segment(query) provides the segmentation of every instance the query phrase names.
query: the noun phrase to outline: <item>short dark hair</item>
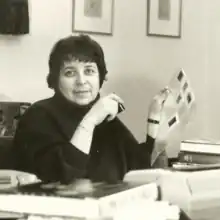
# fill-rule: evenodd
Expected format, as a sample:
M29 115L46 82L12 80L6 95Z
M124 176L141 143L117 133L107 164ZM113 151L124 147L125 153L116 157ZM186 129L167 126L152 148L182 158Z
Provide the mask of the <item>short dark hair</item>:
M65 61L70 60L74 58L81 61L88 61L95 62L97 65L99 72L100 84L100 88L103 83L105 76L107 72L105 61L104 54L102 47L96 41L92 39L87 35L80 35L78 36L69 36L61 39L56 43L55 44L52 49L49 58L49 73L47 77L47 81L48 85L49 88L56 89L59 76L60 70L64 62Z

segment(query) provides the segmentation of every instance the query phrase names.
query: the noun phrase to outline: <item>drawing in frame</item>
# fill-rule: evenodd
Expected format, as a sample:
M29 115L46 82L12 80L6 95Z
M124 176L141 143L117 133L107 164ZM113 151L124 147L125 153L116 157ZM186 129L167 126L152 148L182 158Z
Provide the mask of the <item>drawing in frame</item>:
M73 0L73 22L72 27L73 32L79 32L95 34L109 35L113 35L113 28L114 6L114 0Z
M151 36L166 37L181 38L181 34L182 12L182 0L147 0L147 35Z

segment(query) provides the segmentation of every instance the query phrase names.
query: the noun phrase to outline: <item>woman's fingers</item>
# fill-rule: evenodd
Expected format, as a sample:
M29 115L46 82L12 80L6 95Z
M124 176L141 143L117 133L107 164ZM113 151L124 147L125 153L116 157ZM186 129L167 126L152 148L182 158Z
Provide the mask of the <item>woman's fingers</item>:
M161 105L165 102L168 97L170 93L170 90L167 88L165 88L158 93L160 94L157 94L154 98L155 101L160 105Z
M119 96L114 93L112 93L108 95L108 97L119 103L124 104L124 102Z
M107 96L107 97L113 101L112 106L111 112L107 118L107 121L110 121L114 119L118 113L124 110L124 106L123 105L124 101L117 95L114 93L112 93Z

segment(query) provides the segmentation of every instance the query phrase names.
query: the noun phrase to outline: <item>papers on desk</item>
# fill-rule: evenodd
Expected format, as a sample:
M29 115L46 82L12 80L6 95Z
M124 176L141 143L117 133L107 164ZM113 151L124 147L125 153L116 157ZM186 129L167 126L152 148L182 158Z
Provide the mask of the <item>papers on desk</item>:
M141 220L178 220L180 215L180 210L177 206L173 205L170 205L169 202L163 201L144 201L144 200L133 204L131 203L128 205L117 210L109 220L132 220L136 219ZM44 216L34 215L30 215L25 219L30 220L79 220L79 219L72 217L56 217ZM108 220L105 218L100 218L92 219L88 218L87 220Z
M219 219L220 213L220 168L215 170L213 166L211 170L200 170L194 169L190 170L182 169L182 171L173 169L157 169L149 170L131 171L125 175L125 181L132 182L141 182L143 183L150 180L154 180L158 185L160 189L161 195L161 199L164 201L168 201L172 204L178 205L182 209L189 219L196 220L215 220Z
M178 220L179 218L180 213L180 209L176 206L174 205L170 205L168 202L164 201L146 201L142 200L144 201L139 201L138 203L130 204L116 211L111 218L87 218L87 220L132 220L136 219L141 220ZM26 216L23 216L22 220L80 220L79 218L73 217L57 217L34 215L30 215Z
M114 218L113 220L132 220L136 219L141 220L178 220L180 215L180 210L178 206L174 205L170 205L169 202L165 201L139 201L141 202L135 204L131 204L127 206L115 213Z
M40 215L58 217L72 217L92 219L99 218L112 217L115 212L131 203L134 204L137 202L146 200L155 201L158 196L158 188L156 183L136 184L129 183L123 182L125 183L116 184L94 183L94 187L89 189L87 192L83 190L85 192L76 189L76 185L74 184L63 186L65 185L50 184L50 187L43 183L31 184L20 188L17 193L5 193L0 194L0 211L6 212L11 212L32 215Z
M36 175L29 173L20 171L3 169L1 170L0 171L0 193L3 192L5 192L7 190L13 189L13 188L18 186L18 185L34 183L39 182L41 181L36 177Z

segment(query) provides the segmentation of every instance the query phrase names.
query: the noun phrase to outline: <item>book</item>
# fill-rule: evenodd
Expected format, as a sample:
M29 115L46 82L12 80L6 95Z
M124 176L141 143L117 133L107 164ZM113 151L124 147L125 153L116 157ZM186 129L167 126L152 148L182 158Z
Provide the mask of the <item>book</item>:
M5 192L0 194L0 211L33 215L42 215L60 217L94 218L107 217L111 217L115 211L130 203L134 203L141 200L150 200L155 201L158 197L158 189L156 183L138 184L122 182L116 184L96 183L88 184L87 188L82 182L74 183L67 185L62 185L58 183L41 183L27 184L13 190Z
M208 164L192 163L177 162L172 165L172 166L175 171L190 171L188 172L197 171L202 171L207 170L220 169L220 163L212 164Z
M200 164L213 164L220 163L220 154L206 153L194 152L180 151L180 152L178 156L178 161L180 162Z
M182 151L187 152L204 153L212 154L216 154L220 155L220 143L218 142L213 142L202 140L184 140L186 141L182 141L180 147L180 152Z

